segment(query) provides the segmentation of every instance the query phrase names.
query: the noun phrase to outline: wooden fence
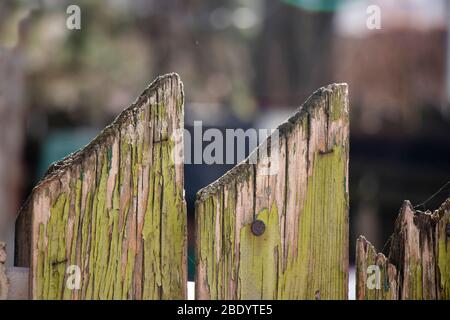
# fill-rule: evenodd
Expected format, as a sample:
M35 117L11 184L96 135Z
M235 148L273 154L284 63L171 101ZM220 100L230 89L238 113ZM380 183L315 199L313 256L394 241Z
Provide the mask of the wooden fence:
M347 91L347 85L331 85L315 92L300 108L298 112L275 131L278 136L272 135L247 159L215 182L198 193L196 205L196 296L200 299L347 299L348 284L348 145L349 131ZM278 146L274 151L273 142L276 137Z
M157 78L132 105L121 113L112 124L103 130L99 136L83 149L52 165L33 191L18 217L16 229L16 265L29 267L29 279L30 299L154 299L185 298L187 278L186 257L186 208L183 193L183 164L174 164L172 156L173 152L180 152L170 138L179 129L183 128L183 94L182 85L177 75L173 74ZM81 282L79 288L68 286L68 281L77 281L69 276L81 271Z
M16 224L15 268L6 270L4 249L0 242L0 298L63 299L185 299L187 280L187 235L183 169L183 148L183 139L179 132L183 127L183 87L176 73L157 78L132 105L126 109L86 147L51 166L20 211ZM318 90L284 123L243 162L197 194L195 227L196 299L348 299L349 248L348 193L349 115L347 84L333 84ZM357 299L449 299L450 270L449 237L449 199L435 212L418 213L406 201L397 222L388 257L377 253L363 237L357 240Z
M414 209L409 201L404 202L396 222L394 232L390 239L390 247L388 257L381 253L377 253L374 247L363 237L358 237L356 250L357 282L357 299L395 300L400 299L450 299L450 197L434 212L422 212Z

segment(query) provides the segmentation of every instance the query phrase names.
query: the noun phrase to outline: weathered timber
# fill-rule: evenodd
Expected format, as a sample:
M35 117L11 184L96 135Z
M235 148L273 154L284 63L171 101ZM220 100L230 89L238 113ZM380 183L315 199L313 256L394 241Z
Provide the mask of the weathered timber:
M6 249L6 245L4 242L0 242L0 300L6 300L8 296L9 288L9 284L8 279L6 275L6 269L5 265L6 261L6 252L5 247Z
M156 79L130 107L126 109L85 148L52 165L33 191L20 213L16 225L16 265L30 268L29 277L30 298L35 299L174 299L186 297L186 209L183 192L183 164L175 164L173 155L182 154L182 136L176 143L172 138L176 131L183 128L183 87L177 74L169 74ZM77 265L82 274L79 290L66 284L73 271L67 273L68 266Z
M7 253L6 246L5 242L0 242L0 300L27 300L29 296L28 295L28 268L12 267L6 267L7 257Z
M358 237L356 249L356 289L357 299L395 300L400 299L450 299L450 235L448 230L450 221L450 197L437 210L422 212L414 209L409 201L405 201L396 220L394 232L390 239L388 258L383 253L377 253L374 247L362 236Z
M278 127L279 146L274 150L272 140L277 138L275 132L245 160L216 181L198 192L196 202L196 299L346 299L348 294L348 170L349 130L348 93L346 84L333 84L316 91L300 108L296 114ZM252 222L258 220L264 222L252 226Z
M29 288L28 284L29 270L28 268L16 267L8 267L6 270L6 275L9 287L7 298L9 300L29 300Z

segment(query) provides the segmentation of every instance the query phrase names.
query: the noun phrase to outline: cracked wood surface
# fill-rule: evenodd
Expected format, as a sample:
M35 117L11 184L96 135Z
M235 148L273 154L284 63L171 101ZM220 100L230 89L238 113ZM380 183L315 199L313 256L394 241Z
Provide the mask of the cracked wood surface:
M186 265L186 209L183 192L184 188L183 165L175 164L172 156L183 152L182 143L174 143L172 136L176 131L184 127L183 92L182 84L177 74L169 74L156 79L130 107L126 109L86 147L51 166L42 180L38 183L21 211L16 223L16 265L30 268L29 283L31 299L181 299L186 297L187 270ZM79 290L70 290L66 284L68 277L66 271L69 265L78 265L81 272L81 285Z
M277 149L272 149L271 139L278 139L273 134L249 157L215 182L197 193L196 209L196 299L346 299L348 294L348 167L349 133L348 93L346 84L332 84L317 91L302 105L295 115L278 127L279 145ZM255 236L251 231L251 224L254 219L262 220L267 228L261 236ZM258 155L258 150L268 150L266 154Z
M409 299L413 300L424 299L450 299L450 238L447 229L450 222L450 197L435 211L422 212L414 209L409 201L405 201L396 220L394 232L391 237L388 258L383 253L377 253L374 247L362 236L357 239L356 256L357 269L356 278L356 289L357 299L369 299L386 300ZM377 280L374 268L367 270L371 265L378 266L380 273Z

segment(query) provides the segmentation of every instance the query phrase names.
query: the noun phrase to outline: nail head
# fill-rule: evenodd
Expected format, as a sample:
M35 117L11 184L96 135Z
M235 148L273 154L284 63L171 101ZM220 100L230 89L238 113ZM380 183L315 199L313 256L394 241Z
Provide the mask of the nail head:
M251 230L254 235L259 236L263 234L265 230L265 224L263 221L259 220L254 220L256 221L253 221L251 226Z

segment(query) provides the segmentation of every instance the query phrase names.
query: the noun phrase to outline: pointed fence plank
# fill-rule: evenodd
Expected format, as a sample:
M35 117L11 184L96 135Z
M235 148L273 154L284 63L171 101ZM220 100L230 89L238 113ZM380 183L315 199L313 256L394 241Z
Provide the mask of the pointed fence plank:
M382 253L376 253L375 248L361 235L357 241L356 253L357 265L356 285L357 299L370 299L385 300L410 299L414 300L423 299L450 299L450 197L436 211L422 212L414 209L409 201L405 201L396 220L394 232L390 239L390 248L387 259Z
M16 224L16 266L30 267L29 276L30 298L35 299L180 299L186 297L186 238L186 210L183 192L183 165L174 163L173 153L182 153L182 142L175 144L172 138L175 131L183 128L183 88L177 74L169 74L156 79L132 105L121 113L111 125L107 127L85 148L52 165L44 177L37 185L21 211ZM76 286L76 274L80 272L79 287Z
M296 114L283 124L244 161L197 194L196 209L196 299L346 299L348 292L348 167L349 133L348 94L346 84L332 84L317 91L304 103Z

